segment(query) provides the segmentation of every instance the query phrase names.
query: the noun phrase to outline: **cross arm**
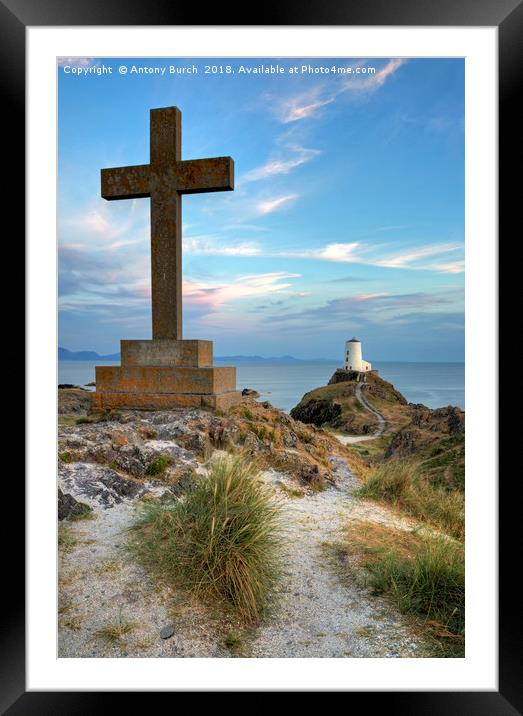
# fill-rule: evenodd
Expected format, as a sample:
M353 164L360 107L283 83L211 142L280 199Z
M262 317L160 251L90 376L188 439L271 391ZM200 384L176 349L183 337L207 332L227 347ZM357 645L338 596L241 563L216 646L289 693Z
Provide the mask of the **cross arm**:
M176 167L177 177L177 192L185 194L234 190L234 160L230 157L217 157L213 158L194 160L186 160L178 162Z
M101 193L102 197L108 200L127 199L147 197L150 195L150 165L134 165L136 166L101 169Z

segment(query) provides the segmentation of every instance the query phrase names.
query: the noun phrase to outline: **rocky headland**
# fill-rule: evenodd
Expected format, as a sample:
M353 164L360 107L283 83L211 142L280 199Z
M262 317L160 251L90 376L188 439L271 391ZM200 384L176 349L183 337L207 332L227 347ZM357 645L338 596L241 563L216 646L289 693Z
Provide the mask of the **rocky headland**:
M339 369L334 374L327 385L308 392L290 414L296 420L332 431L342 438L346 435L382 438L371 447L374 459L412 458L419 462L423 470L436 481L455 487L464 487L464 454L465 412L456 406L449 406L433 409L421 404L410 403L393 385L380 377L376 371L365 374L363 382L360 373Z

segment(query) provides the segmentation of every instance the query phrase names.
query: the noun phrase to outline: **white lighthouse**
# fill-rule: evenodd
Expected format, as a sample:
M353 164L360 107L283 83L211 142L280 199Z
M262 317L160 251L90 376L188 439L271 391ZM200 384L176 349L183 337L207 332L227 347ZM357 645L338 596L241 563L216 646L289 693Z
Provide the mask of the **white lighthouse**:
M362 347L361 342L354 337L345 343L345 370L350 370L362 372L370 371L372 368L371 363L362 359Z

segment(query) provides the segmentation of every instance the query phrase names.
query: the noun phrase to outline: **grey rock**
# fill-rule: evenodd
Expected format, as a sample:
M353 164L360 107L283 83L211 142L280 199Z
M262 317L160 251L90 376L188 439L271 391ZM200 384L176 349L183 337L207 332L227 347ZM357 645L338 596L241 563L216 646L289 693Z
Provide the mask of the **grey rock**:
M248 396L256 398L260 396L260 393L254 389L244 388L242 391L242 396Z
M82 502L76 500L71 494L63 493L61 489L58 489L58 519L61 521L65 519L69 519L85 515L91 512L92 510L90 506Z
M174 634L174 629L170 626L166 626L161 629L160 633L160 637L165 640L171 638Z

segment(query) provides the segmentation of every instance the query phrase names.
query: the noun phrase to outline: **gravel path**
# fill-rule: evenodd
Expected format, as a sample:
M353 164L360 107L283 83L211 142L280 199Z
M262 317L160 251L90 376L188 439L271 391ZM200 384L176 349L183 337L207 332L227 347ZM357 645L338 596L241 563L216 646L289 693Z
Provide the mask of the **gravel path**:
M337 483L322 492L290 498L284 488L296 488L296 483L285 475L269 470L263 478L282 494L286 531L285 573L274 615L245 641L242 656L262 657L417 657L427 655L425 643L413 631L408 622L385 601L337 574L333 545L343 539L344 529L352 519L383 522L401 529L409 528L409 522L376 505L358 500L351 493L357 481L343 459L332 458ZM66 529L70 543L60 556L60 623L58 656L66 657L230 657L206 611L196 604L189 604L167 589L160 590L149 582L145 572L130 560L125 548L125 531L133 520L134 510L131 500L124 499L111 507L95 506L96 519L71 523ZM112 641L103 630L117 625L129 631ZM172 627L174 634L170 639L161 639L160 632L165 626ZM84 469L97 469L85 463Z
M368 590L338 575L334 546L344 539L344 530L353 519L385 523L400 529L410 529L410 523L371 503L363 503L351 495L357 481L344 461L336 459L336 486L306 498L289 500L285 506L287 578L284 582L280 596L280 607L273 620L260 628L252 644L252 657L419 657L426 653L426 644L414 634L408 622L384 600L371 595Z
M362 392L362 384L358 382L355 392L355 396L363 407L370 412L375 415L378 421L378 428L372 435L358 436L353 436L336 434L337 439L343 444L345 445L358 443L375 439L381 436L384 432L386 425L386 421L383 415L367 401Z

